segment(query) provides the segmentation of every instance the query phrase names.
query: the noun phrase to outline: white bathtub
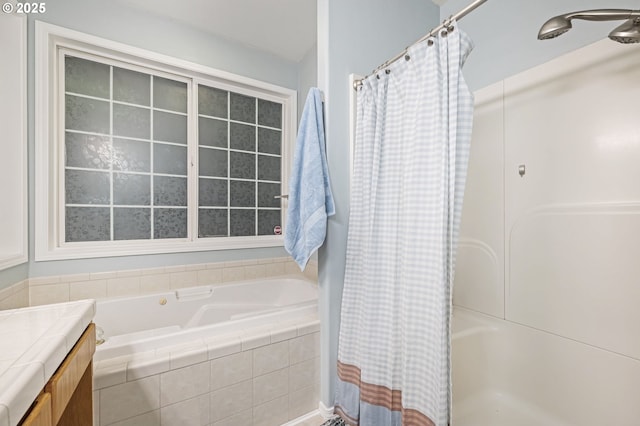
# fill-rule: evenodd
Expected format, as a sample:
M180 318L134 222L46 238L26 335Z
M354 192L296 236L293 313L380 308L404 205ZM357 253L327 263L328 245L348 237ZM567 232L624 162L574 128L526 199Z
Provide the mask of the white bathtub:
M636 360L546 332L456 307L454 311L452 344L453 392L453 426L599 426L603 425L636 426L640 424L640 405L637 401L640 394L640 369Z
M238 282L225 285L193 287L149 295L108 299L97 302L97 311L94 321L98 329L98 339L103 339L104 343L98 345L94 360L100 360L157 349L211 336L233 333L266 323L272 323L317 314L317 288L312 282L297 278L279 278Z
M122 425L211 424L222 422L226 424L283 424L315 410L319 400L319 322L317 312L317 288L314 283L300 278L279 277L221 285L196 287L144 296L127 297L98 301L94 323L103 330L104 343L98 346L94 358L94 426Z

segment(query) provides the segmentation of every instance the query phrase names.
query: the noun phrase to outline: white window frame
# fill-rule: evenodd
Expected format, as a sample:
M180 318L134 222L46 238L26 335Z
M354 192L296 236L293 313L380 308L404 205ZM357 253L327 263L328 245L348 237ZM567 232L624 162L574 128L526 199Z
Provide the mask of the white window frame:
M254 97L258 91L260 98L283 104L281 176L281 191L286 192L295 139L297 120L296 91L260 81L120 43L46 23L36 21L35 72L36 127L35 134L35 261L41 261L119 256L282 246L284 242L284 228L286 224L286 198L282 202L283 235L198 238L197 225L197 156L193 150L197 148L196 132L189 130L188 155L188 237L183 239L81 242L65 243L64 236L64 195L60 191L64 160L64 129L59 129L59 114L64 113L64 99L59 99L60 66L58 53L60 49L78 50L93 55L191 79L193 83L191 89L196 92L198 83L214 83L237 93L247 93ZM190 113L196 110L197 96L191 96L188 129L197 129L197 115Z

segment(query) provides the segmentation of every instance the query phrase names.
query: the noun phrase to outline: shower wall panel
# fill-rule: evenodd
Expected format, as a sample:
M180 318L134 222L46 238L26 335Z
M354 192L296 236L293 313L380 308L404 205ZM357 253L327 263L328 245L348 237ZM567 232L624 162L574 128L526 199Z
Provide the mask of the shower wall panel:
M636 103L640 95L640 46L619 44L602 40L500 82L477 92L471 156L463 212L454 288L454 304L640 360L640 311L637 307L640 291L637 279L640 274L640 169L640 122Z
M504 247L503 228L504 220L503 197L504 188L503 169L503 83L499 82L475 93L474 120L469 167L464 197L455 281L453 290L454 304L501 318L504 318Z
M636 102L640 95L640 48L604 40L505 80L505 175L506 319L629 356L640 360L640 312L637 308L640 292L637 281L640 271L637 255L640 251L640 124ZM521 178L518 172L519 165L525 165L527 171Z

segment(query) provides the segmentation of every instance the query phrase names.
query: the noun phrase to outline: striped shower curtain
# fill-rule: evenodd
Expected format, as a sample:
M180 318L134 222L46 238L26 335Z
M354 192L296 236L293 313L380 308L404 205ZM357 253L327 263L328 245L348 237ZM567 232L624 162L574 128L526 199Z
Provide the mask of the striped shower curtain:
M451 407L450 322L454 261L471 135L473 99L461 74L461 67L474 45L455 23L430 39L410 47L407 55L376 75L366 79L358 92L356 142L345 278L341 313L335 410L348 425L379 426L448 425Z

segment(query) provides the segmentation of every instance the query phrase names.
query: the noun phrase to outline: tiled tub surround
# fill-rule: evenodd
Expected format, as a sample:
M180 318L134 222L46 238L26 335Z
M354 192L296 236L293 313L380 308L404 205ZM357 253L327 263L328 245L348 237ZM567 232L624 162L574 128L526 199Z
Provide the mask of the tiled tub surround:
M95 313L95 301L78 301L70 303L20 309L0 311L0 426L15 426L24 415L91 321Z
M105 343L98 348L94 357L95 426L120 425L279 425L310 412L317 407L319 385L317 291L314 282L298 278L277 278L250 280L218 286L193 287L143 296L117 298L98 301L95 323L104 329Z
M0 310L21 308L29 306L29 284L28 280L24 280L5 288L0 289Z
M94 381L94 426L200 425L230 426L267 425L277 426L314 410L317 406L319 387L319 322L317 318L304 317L297 320L279 321L242 330L236 333L203 338L189 343L95 362Z
M142 269L77 274L56 276L35 277L29 279L29 306L71 301L76 300L149 294L170 290L201 285L223 284L228 282L285 275L302 275L313 280L317 280L317 263L309 262L303 274L290 257L272 258L227 262L222 262ZM0 308L2 308L2 294L0 290Z

